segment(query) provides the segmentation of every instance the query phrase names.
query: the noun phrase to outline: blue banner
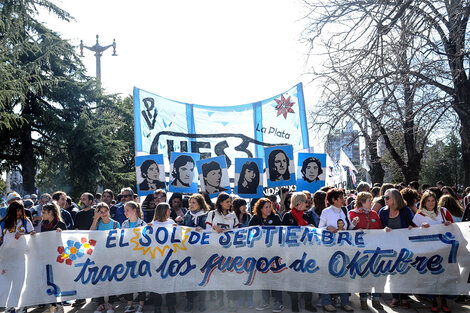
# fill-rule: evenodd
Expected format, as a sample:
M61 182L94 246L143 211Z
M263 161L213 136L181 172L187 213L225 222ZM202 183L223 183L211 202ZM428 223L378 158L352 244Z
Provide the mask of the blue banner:
M148 154L162 154L168 158L172 151L199 153L202 159L218 156L225 155L228 169L233 165L235 158L264 157L264 147L283 145L291 145L296 152L309 148L309 142L302 86L300 83L287 91L268 99L247 104L221 107L192 104L167 99L160 96L134 87L135 148L137 156Z

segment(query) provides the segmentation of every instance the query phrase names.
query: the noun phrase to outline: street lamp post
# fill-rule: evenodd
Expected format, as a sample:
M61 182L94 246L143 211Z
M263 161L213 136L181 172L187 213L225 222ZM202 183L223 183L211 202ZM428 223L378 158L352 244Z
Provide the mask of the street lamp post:
M83 52L83 48L85 48L91 51L95 52L96 62L96 78L100 86L101 86L101 59L102 53L106 50L111 47L113 47L113 52L112 56L117 56L116 51L116 42L114 38L112 45L102 46L99 43L99 37L100 36L96 35L96 43L93 47L86 46L83 44L83 40L81 40L80 45L80 56L84 58Z

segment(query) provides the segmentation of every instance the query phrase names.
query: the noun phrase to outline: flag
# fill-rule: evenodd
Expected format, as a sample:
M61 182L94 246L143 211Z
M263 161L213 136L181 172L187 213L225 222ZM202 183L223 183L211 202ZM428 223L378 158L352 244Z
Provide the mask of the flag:
M355 186L356 188L356 176L353 170L351 170L353 169L349 167L349 171L354 188Z
M345 153L341 148L340 153L340 158L339 165L348 167L352 169L353 171L358 172L356 168Z

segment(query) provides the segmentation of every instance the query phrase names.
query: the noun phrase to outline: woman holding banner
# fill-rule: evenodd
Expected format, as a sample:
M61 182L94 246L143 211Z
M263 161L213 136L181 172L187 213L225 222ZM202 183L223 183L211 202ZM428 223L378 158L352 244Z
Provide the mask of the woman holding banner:
M411 209L406 204L400 192L396 188L392 188L385 191L383 197L386 206L379 211L379 216L383 226L388 233L393 229L401 229L405 228L412 229L414 225L413 220L414 215ZM400 305L404 308L409 308L408 295L404 294L395 294L394 292L390 307L394 308Z
M438 207L438 203L436 195L430 191L426 191L422 196L420 204L420 208L417 212L413 219L414 224L420 227L427 228L433 225L439 225L443 224L447 226L454 222L451 214L449 210L444 207ZM444 295L439 296L435 295L431 295L432 303L431 312L439 312L438 297L440 297L441 301L441 307L442 311L447 313L451 312L448 306L446 298ZM447 197L451 197L450 195Z
M290 205L291 210L285 214L282 220L282 225L291 226L305 226L309 225L314 226L314 222L309 214L306 213L307 207L307 196L302 192L296 192L292 194ZM305 310L312 312L317 312L316 308L312 304L312 293L308 292L300 293L304 298L305 302ZM288 292L291 298L292 312L299 312L299 306L298 302L299 292Z
M212 230L220 234L221 233L229 230L234 228L238 228L240 224L236 215L232 210L232 200L229 194L225 192L221 192L218 196L216 202L216 209L208 213L206 221L206 225L207 229ZM234 292L228 293L229 305L229 312L236 312L236 302L235 304L236 297ZM224 291L216 291L218 299L218 304L215 310L224 310Z
M372 194L368 192L361 192L356 196L355 206L353 210L349 211L349 216L350 220L359 219L357 224L354 229L356 230L361 229L383 229L382 224L380 218L376 212L372 210ZM380 294L376 293L372 293L372 306L377 310L382 310L384 309L380 302ZM366 293L360 293L360 302L362 310L368 310L367 300L368 294Z
M320 219L319 228L322 228L334 233L338 232L339 221L342 220L345 225L345 230L353 229L358 222L358 219L350 220L345 206L344 208L344 194L342 190L337 188L332 188L326 193L326 198L330 206L321 212ZM321 294L321 303L325 311L330 312L335 312L336 308L332 304L330 294ZM354 310L349 303L349 293L341 293L340 296L341 306L344 311L349 312L353 312Z
M276 213L270 200L266 198L260 198L256 203L253 210L254 214L250 221L249 226L256 226L260 225L275 226L281 225L281 221L280 217ZM284 308L282 304L282 292L275 290L262 290L262 303L255 310L260 311L267 309L269 305L271 293L274 298L274 304L272 308L272 312L276 313L281 312Z

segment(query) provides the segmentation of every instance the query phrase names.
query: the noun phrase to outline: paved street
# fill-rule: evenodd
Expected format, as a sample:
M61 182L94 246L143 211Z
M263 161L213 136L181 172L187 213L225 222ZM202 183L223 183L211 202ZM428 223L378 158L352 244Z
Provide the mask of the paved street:
M391 302L391 295L385 295L382 301L385 310L380 312L393 312L411 313L420 312L418 313L430 312L430 302L425 301L423 302L418 301L413 295L411 298L411 309L405 309L400 307L391 309L387 304ZM96 307L91 301L91 299L87 299L87 303L82 308L74 308L70 306L65 306L65 312L70 313L80 312L81 313L93 313ZM358 294L354 294L350 298L353 306L356 312L379 312L372 308L369 300L369 311L361 310L359 298ZM448 303L453 312L470 312L470 305L468 304L464 305L455 303L453 300L449 300ZM185 300L185 295L181 292L177 297L177 304L176 311L180 313L184 312ZM207 300L206 304L207 308L205 312L209 313L216 312L224 313L228 312L227 310L219 311L213 309L217 303ZM288 313L292 312L290 306L290 299L286 293L283 293L283 301L286 308L283 312ZM260 312L255 310L254 308L239 308L236 313L247 313ZM126 305L122 302L117 302L115 313L122 313ZM43 309L32 309L28 309L28 313L41 313L49 310ZM154 309L152 305L146 305L144 312L147 313L152 313ZM255 291L255 304L258 304L260 300L260 293ZM314 295L313 303L319 303L318 295ZM303 301L300 301L301 305L300 312L307 312L303 307ZM162 310L163 313L167 313L167 308L163 305ZM324 312L320 306L316 306L319 312ZM337 313L344 312L344 311L337 307ZM272 310L268 309L261 312L270 313ZM196 309L192 312L199 312L196 305Z

